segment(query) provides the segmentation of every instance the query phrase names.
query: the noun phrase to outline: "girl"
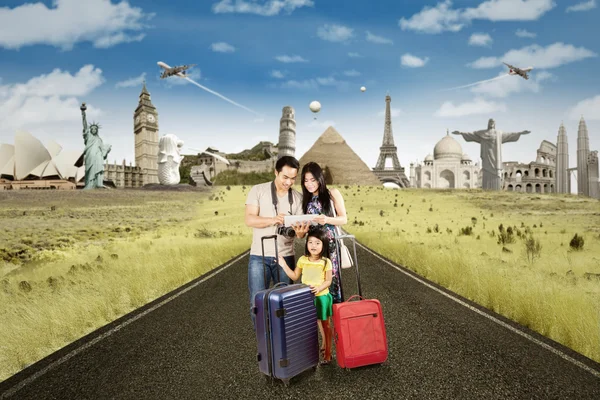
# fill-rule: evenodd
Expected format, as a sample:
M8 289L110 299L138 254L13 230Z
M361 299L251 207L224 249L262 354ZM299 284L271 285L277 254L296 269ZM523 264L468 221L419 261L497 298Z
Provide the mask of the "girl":
M325 230L318 225L308 231L305 249L305 254L299 259L295 270L291 270L282 256L279 256L279 263L289 278L296 282L302 276L302 283L310 286L311 290L315 295L315 304L317 311L318 326L322 341L322 346L320 350L320 356L324 360L320 361L320 365L326 365L331 363L332 353L332 327L331 320L333 300L332 296L329 292L329 287L332 280L332 265L331 260L323 256L329 253L328 245L329 241Z
M334 188L328 190L325 180L324 174L322 168L316 162L309 162L303 166L301 173L301 183L303 194L303 210L304 214L318 214L314 221L323 226L327 235L327 240L329 243L329 253L325 253L332 263L332 283L329 289L332 295L334 304L342 302L340 283L340 260L338 260L337 246L337 242L334 238L336 229L336 226L341 226L347 224L347 218L344 200L339 190Z

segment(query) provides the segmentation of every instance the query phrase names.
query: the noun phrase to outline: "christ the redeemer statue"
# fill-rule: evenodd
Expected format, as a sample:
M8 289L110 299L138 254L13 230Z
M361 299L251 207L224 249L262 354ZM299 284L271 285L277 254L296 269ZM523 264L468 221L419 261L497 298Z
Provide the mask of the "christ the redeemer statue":
M476 142L481 144L481 149L480 154L482 161L483 176L482 177L482 188L488 190L501 190L502 182L502 172L503 168L501 147L502 143L518 141L521 135L530 133L530 131L525 131L514 133L505 133L495 129L495 120L489 119L487 130L482 130L471 133L465 133L457 131L451 132L454 134L460 134L468 142Z

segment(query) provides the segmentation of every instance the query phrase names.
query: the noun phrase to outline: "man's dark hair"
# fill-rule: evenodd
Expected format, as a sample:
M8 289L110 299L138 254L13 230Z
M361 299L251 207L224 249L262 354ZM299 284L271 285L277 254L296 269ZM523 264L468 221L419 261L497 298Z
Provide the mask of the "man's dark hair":
M282 157L278 159L276 163L275 168L278 173L282 170L284 166L287 166L291 168L298 169L299 169L299 162L295 157L291 156L282 156Z

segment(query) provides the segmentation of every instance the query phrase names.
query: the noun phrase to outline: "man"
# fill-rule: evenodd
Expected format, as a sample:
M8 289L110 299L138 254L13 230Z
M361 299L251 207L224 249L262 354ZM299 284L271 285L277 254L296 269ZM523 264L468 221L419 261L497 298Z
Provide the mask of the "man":
M264 240L264 252L266 268L266 283L265 279L265 268L263 264L261 238L265 236L277 235L277 244L279 255L283 256L288 266L293 269L295 268L294 237L286 236L277 233L279 227L284 226L284 215L294 215L303 214L302 205L302 194L294 189L292 187L298 174L299 163L296 158L289 156L283 156L276 163L274 181L256 185L251 188L246 201L245 224L253 229L253 237L248 268L248 280L250 299L250 312L253 324L255 316L252 310L255 294L259 291L268 288L272 279L275 283L277 279L277 270L281 268L275 257L275 248L273 240ZM308 231L309 223L294 225L295 236L302 239ZM291 283L285 272L279 271L280 282Z

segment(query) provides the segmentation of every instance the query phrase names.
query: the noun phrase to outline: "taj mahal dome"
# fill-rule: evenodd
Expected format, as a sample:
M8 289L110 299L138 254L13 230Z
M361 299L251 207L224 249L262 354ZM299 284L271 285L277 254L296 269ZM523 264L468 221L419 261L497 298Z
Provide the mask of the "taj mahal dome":
M410 163L410 181L412 187L421 188L432 188L447 189L462 188L466 189L473 188L481 188L481 179L480 168L478 163L473 164L471 159L467 154L463 153L462 147L459 142L452 137L447 132L446 136L436 143L432 154L427 155L424 159L422 163Z

